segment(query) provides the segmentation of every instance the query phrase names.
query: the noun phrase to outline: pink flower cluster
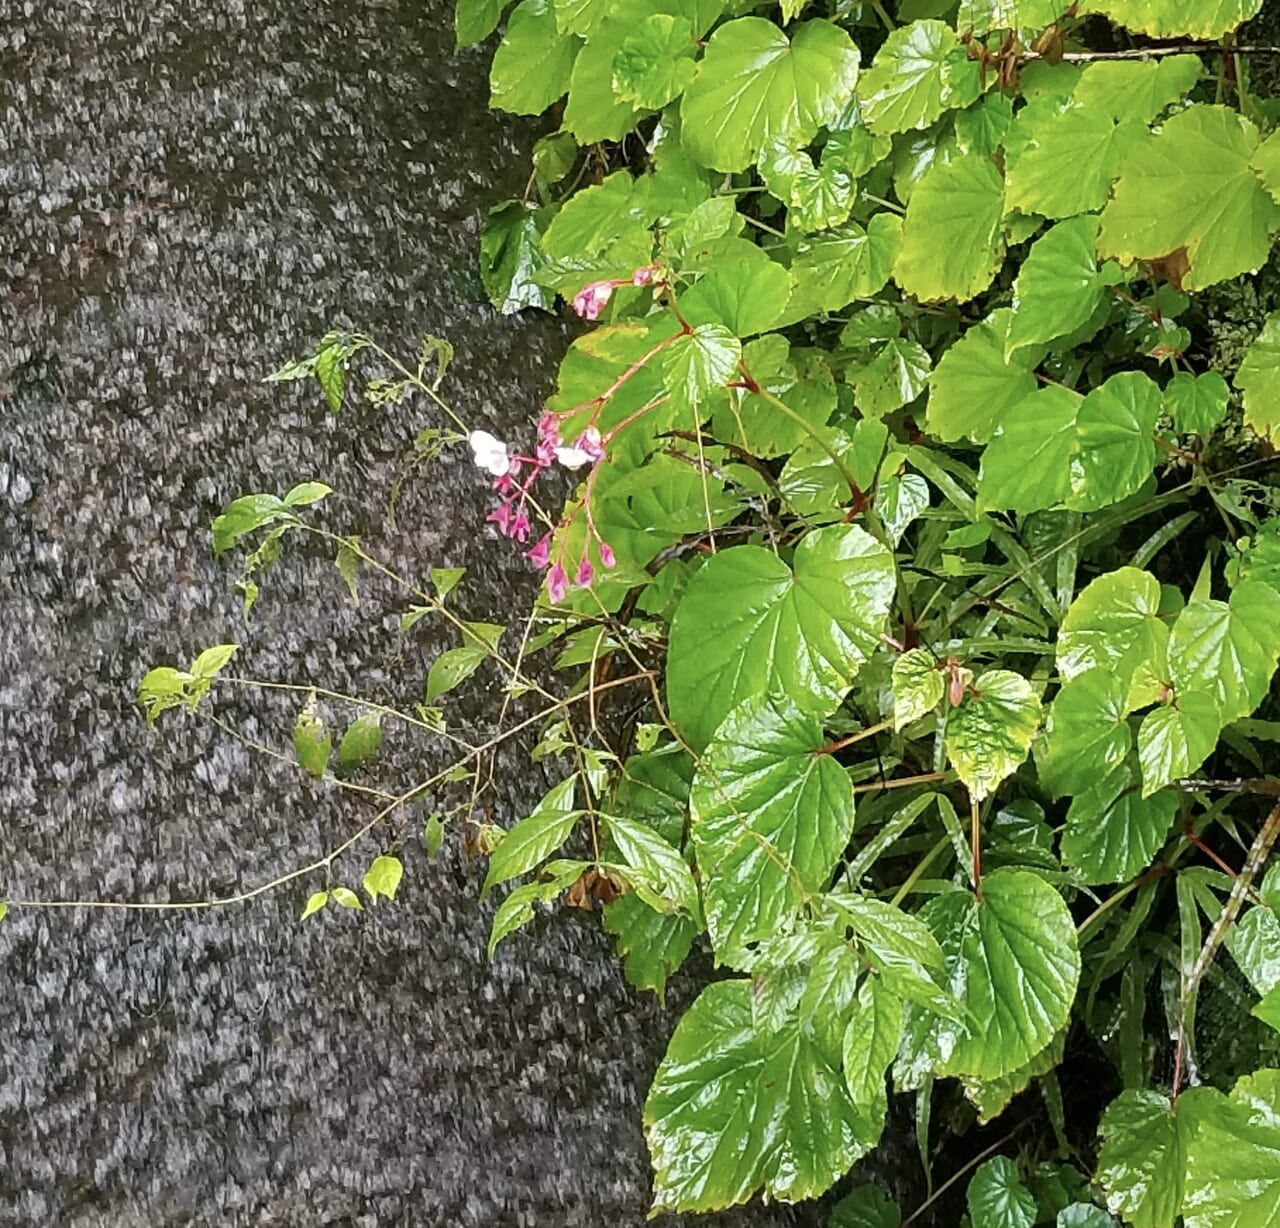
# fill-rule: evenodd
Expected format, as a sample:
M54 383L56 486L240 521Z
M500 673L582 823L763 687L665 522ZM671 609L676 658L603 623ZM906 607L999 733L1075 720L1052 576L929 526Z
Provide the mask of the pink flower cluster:
M653 284L657 281L660 270L656 265L638 267L629 278L602 280L590 283L581 289L572 301L573 310L578 316L591 321L597 320L616 288L626 285L641 287Z
M503 500L486 518L486 522L495 524L502 535L523 543L529 538L531 523L528 511L530 492L539 474L557 464L573 472L589 464L594 470L587 483L592 484L595 466L606 456L605 442L595 425L588 425L571 444L565 444L560 436L558 416L547 412L538 423L536 445L532 455L508 455L505 445L484 431L471 432L470 441L476 465L494 475L493 486ZM549 598L557 604L566 598L570 582L562 555L552 564L552 532L546 533L525 555L539 570L547 570L546 583ZM589 491L584 504L589 532L588 547L595 540L601 564L608 569L617 563L612 549L596 531L589 507ZM573 584L579 587L590 587L596 574L585 550L575 569Z

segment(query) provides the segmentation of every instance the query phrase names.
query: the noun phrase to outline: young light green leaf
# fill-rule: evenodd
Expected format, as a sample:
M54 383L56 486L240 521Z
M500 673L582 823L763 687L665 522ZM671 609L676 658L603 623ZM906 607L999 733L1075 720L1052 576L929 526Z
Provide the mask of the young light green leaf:
M1068 219L1054 226L1033 244L1019 272L1014 288L1013 314L1006 340L1006 357L1022 346L1048 342L1067 335L1088 322L1104 299L1106 280L1100 272L1095 252L1098 229L1098 217L1090 215Z
M296 507L310 505L323 499L332 493L332 488L323 483L314 481L297 484L289 490L284 497L283 503L289 507Z
M948 757L963 782L976 800L981 801L996 789L1024 760L1039 726L1041 705L1029 682L1020 675L1006 670L992 670L979 675L963 702L948 714L945 737Z
M224 644L211 647L202 651L193 661L190 667L190 672L193 678L199 680L209 680L216 676L229 662L239 646L235 644Z
M1085 399L1065 387L1049 386L1036 391L1006 413L982 456L978 491L980 510L1011 510L1023 514L1052 507L1066 500L1071 493L1073 465L1079 446L1077 422Z
M559 31L547 0L520 0L510 15L504 37L494 56L490 70L491 105L498 109L518 114L534 115L543 111L565 94L568 88L576 55L581 44L578 38Z
M697 410L705 404L737 374L742 355L741 342L726 327L716 324L700 324L670 347L664 355L663 381L666 389L676 403Z
M847 773L828 755L815 754L824 742L820 721L786 700L762 697L748 699L727 716L704 751L690 794L691 838L702 873L707 925L719 961L740 967L749 943L771 936L798 911L806 895L823 889L853 831L854 795Z
M1045 728L1045 749L1042 778L1055 796L1085 793L1107 777L1125 760L1132 744L1132 735L1126 722L1128 682L1105 669L1092 669L1065 683L1051 706Z
M763 1032L754 1025L751 981L733 980L708 985L681 1019L645 1101L644 1122L654 1169L654 1211L704 1212L743 1203L762 1187L768 1197L793 1202L822 1193L878 1140L849 1098L840 1069L840 1053L830 1051L792 1014L778 1031ZM823 1105L822 1114L813 1114L812 1105Z
M930 379L931 390L927 412L927 429L946 442L966 437L979 444L986 444L1011 411L1028 398L1039 387L1033 371L1040 354L1023 349L1016 352L1010 340L1014 315L1008 308L1002 308L965 332L942 356Z
M1084 108L1101 111L1118 120L1128 118L1147 123L1155 119L1163 109L1186 94L1203 74L1203 64L1196 55L1174 55L1158 59L1119 61L1100 61L1088 64L1081 74L1072 94L1073 99Z
M669 912L677 909L696 919L700 913L698 888L681 853L651 827L619 815L605 817L608 830L625 866L634 868L643 874L643 879L632 884L648 905L658 911Z
M1146 869L1169 837L1179 805L1177 794L1171 792L1142 797L1140 775L1131 761L1121 765L1086 792L1082 792L1071 801L1062 838L1062 857L1079 871L1085 884L1100 884L1127 881Z
M1186 371L1177 373L1165 388L1163 393L1164 409L1173 419L1176 429L1181 433L1207 436L1226 416L1229 394L1227 383L1218 371L1209 371L1196 375Z
M1138 754L1142 772L1142 796L1146 798L1172 782L1192 773L1214 750L1222 724L1219 705L1211 693L1201 690L1178 691L1176 702L1159 706L1144 717L1138 733Z
M455 30L458 48L462 48L482 41L496 29L506 5L504 0L455 0Z
M895 730L900 730L931 712L942 699L945 688L943 675L933 654L924 649L914 648L900 655L894 661L891 681Z
M1161 409L1161 390L1148 376L1135 370L1116 374L1088 393L1080 407L1077 420L1078 456L1068 506L1077 511L1095 511L1136 493L1151 477L1157 455L1153 435Z
M437 812L429 816L424 828L424 845L428 855L434 857L442 847L444 835L444 825L443 816Z
M892 213L876 213L864 227L853 222L801 242L791 266L793 285L787 312L781 323L789 323L813 314L837 311L859 298L878 294L888 282L901 243L901 219Z
M1001 226L1004 207L1003 175L989 159L967 158L952 162L933 164L915 185L905 215L901 247L893 272L901 289L923 300L954 298L964 302L988 288L1005 257Z
M739 171L757 161L762 150L775 139L798 145L810 142L820 127L834 122L853 91L860 54L847 34L829 21L814 20L794 28L791 39L772 23L760 17L744 17L721 24L711 37L697 75L685 92L681 107L683 144L703 166L722 171Z
M1245 423L1263 438L1270 438L1274 429L1280 425L1280 312L1274 312L1266 318L1261 334L1249 345L1234 378L1234 384L1243 394Z
M360 543L358 537L350 536L342 539L335 557L335 567L346 584L354 605L359 607L358 573L361 562Z
M1058 635L1057 666L1064 679L1071 679L1093 668L1107 669L1128 683L1140 666L1150 663L1164 673L1165 648L1169 637L1168 627L1158 616L1161 596L1160 583L1149 573L1133 567L1122 567L1096 578L1078 596L1064 616Z
M335 886L330 889L329 895L332 900L343 907L354 910L363 910L363 906L357 894L349 888L342 886Z
M433 662L428 672L425 701L429 706L440 696L454 689L474 673L490 655L487 648L477 645L464 645L444 651Z
M482 889L482 897L494 886L530 871L566 841L582 812L573 808L575 780L571 777L550 789L532 813L509 829L490 857L488 870Z
M307 900L301 916L303 920L317 912L327 904L329 897L329 891L319 891L310 895Z
M1135 145L1126 159L1112 198L1102 215L1098 250L1127 264L1139 259L1158 260L1181 253L1187 267L1180 284L1186 289L1198 289L1259 268L1268 257L1270 231L1280 225L1280 206L1267 195L1248 162L1259 144L1257 128L1239 113L1224 106L1196 105L1171 116L1158 133Z
M940 20L916 20L891 31L876 56L874 64L862 76L858 90L864 123L874 132L890 134L911 129L925 129L947 110L968 106L979 94L979 69L952 28Z
M617 97L645 109L660 109L683 92L694 74L696 45L689 20L656 13L638 24L625 38L613 61L613 89Z
M372 862L363 878L363 886L375 904L379 896L394 900L403 875L403 864L398 858L390 855L381 855Z
M894 567L888 551L858 526L832 526L809 533L797 547L790 567L763 547L742 546L720 551L691 580L672 620L667 666L667 685L672 719L695 749L704 747L723 718L745 698L780 690L804 711L825 714L836 705L862 663L875 651L894 594Z
M293 738L294 750L300 765L314 781L322 779L327 769L331 751L332 739L321 718L316 711L313 695L298 713L295 723Z
M580 877L589 864L578 861L556 861L547 867L551 876L548 880L524 884L511 891L495 913L488 942L488 957L492 959L497 946L501 940L534 918L535 903L549 903Z
M983 1228L1031 1228L1037 1217L1036 1199L1022 1183L1015 1163L1006 1156L995 1156L982 1163L975 1172L967 1188L966 1197L972 1223Z
M212 526L213 546L215 557L237 544L243 536L263 526L279 522L296 520L295 514L282 500L273 495L258 494L239 497L233 501L214 521Z
M775 327L783 317L790 291L790 278L786 269L763 253L761 249L743 240L735 240L716 265L680 298L681 311L691 324L723 327L736 337L748 337Z
M339 767L345 772L349 772L372 758L380 748L382 740L381 713L373 712L360 716L349 725L339 745L338 756Z

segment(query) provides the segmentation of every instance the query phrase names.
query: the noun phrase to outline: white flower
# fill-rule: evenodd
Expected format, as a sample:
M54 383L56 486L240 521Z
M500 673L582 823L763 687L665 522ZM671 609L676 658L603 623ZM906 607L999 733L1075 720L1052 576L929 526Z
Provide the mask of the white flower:
M472 451L474 464L495 477L503 477L511 470L512 462L507 450L507 445L488 432L481 430L470 432L468 441Z
M575 471L592 462L594 458L586 451L575 445L573 446L560 446L555 448L555 453L558 463L566 469Z

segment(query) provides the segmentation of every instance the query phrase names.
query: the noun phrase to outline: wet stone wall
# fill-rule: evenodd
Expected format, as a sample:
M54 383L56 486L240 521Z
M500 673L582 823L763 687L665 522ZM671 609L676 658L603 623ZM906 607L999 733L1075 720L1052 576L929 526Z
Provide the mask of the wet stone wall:
M432 415L424 403L386 411L351 402L334 418L310 386L263 385L260 376L334 326L360 327L411 351L424 331L449 337L458 348L447 389L467 420L506 431L528 423L551 386L566 327L549 317L503 320L484 306L473 257L483 207L521 189L531 127L501 123L486 110L487 49L456 54L443 0L0 0L0 893L11 898L199 899L248 889L326 852L369 816L367 806L316 788L202 723L176 718L149 732L131 698L147 666L184 662L209 643L242 641L238 673L326 685L405 706L417 701L426 664L449 640L427 624L402 641L392 592L367 579L356 610L328 560L314 550L290 551L269 577L250 629L241 624L233 568L210 558L208 523L234 495L320 478L336 489L318 516L412 575L434 564L470 567L462 608L478 618L528 596L532 580L513 555L479 531L486 491L457 458L405 487L394 532L383 514L399 456ZM242 906L196 913L13 910L0 929L0 1226L417 1225L623 1228L645 1222L649 1178L638 1107L692 980L681 978L666 1009L631 992L592 918L555 918L485 959L491 904L479 904L476 873L452 840L434 862L409 838L398 905L298 922L301 900L321 882L295 883ZM233 694L218 699L217 713L252 738L285 745L297 700ZM514 751L499 758L494 818L510 823L545 784ZM423 778L441 753L388 731L386 772L402 782ZM758 1207L699 1222L733 1226L820 1224L818 1212ZM367 857L341 863L357 880Z

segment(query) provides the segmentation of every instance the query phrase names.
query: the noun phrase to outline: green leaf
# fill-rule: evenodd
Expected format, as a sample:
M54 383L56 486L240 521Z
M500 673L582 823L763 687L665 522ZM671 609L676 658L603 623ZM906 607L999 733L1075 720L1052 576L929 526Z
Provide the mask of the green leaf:
M338 755L339 767L348 773L374 756L380 748L382 740L381 713L373 712L360 716L349 725L339 745Z
M913 401L926 388L932 364L928 352L917 342L905 337L895 337L886 342L871 361L851 367L846 374L847 381L853 386L855 404L864 417L879 418Z
M771 936L799 909L807 895L823 890L850 837L854 820L854 794L846 771L828 755L815 754L825 742L820 721L786 700L761 696L747 700L726 717L703 753L690 796L691 837L702 874L707 926L719 960L740 967L748 944Z
M372 862L363 879L363 885L372 900L376 903L378 897L382 896L393 901L403 875L403 864L398 858L388 855L381 855Z
M1280 982L1262 997L1260 1001L1252 1008L1251 1014L1264 1022L1277 1031L1280 1031Z
M1001 224L1004 207L1004 179L991 160L971 157L947 163L934 162L914 187L906 210L901 245L893 276L904 291L924 301L951 298L966 301L988 288L1005 257Z
M441 849L444 837L444 827L443 816L437 812L432 814L428 819L424 827L424 845L429 856L434 857Z
M1012 102L1008 95L993 91L955 116L956 141L962 153L989 158L996 154L1011 126L1013 117Z
M442 652L433 662L428 672L425 701L429 705L442 695L454 689L474 673L491 654L487 648L476 645L465 645Z
M794 28L791 39L772 23L758 17L745 17L722 24L711 37L696 77L686 90L681 107L683 142L696 159L709 169L738 172L758 160L762 150L775 139L796 145L810 142L821 126L832 124L851 95L857 76L859 53L847 34L828 21L811 21Z
M1260 335L1248 347L1234 378L1233 383L1243 394L1245 423L1261 436L1268 438L1280 423L1280 312L1274 312L1267 317Z
M1101 11L1117 23L1133 31L1148 34L1155 38L1186 37L1216 40L1257 14L1262 6L1262 0L1096 0L1090 6L1091 11Z
M723 252L719 263L691 289L682 294L680 301L682 313L691 324L722 326L738 337L750 336L773 327L781 317L788 300L790 281L787 271L752 244L740 240Z
M552 186L565 178L577 162L579 148L571 133L561 131L540 138L533 144L532 161L539 182L545 187Z
M1058 1213L1055 1223L1057 1228L1115 1228L1116 1221L1105 1211L1093 1204L1078 1202L1064 1207Z
M1077 420L1085 399L1066 388L1051 385L1033 393L1006 413L982 456L978 491L980 510L996 509L1027 513L1056 506L1070 495L1074 459L1078 448Z
M440 568L432 567L429 572L432 585L439 600L442 604L466 574L466 568L462 567Z
M1160 388L1142 372L1121 372L1088 393L1080 407L1077 421L1079 450L1078 471L1073 476L1073 491L1067 505L1075 510L1094 511L1134 494L1151 478L1156 456L1153 434L1161 409Z
M1145 124L1129 117L1117 123L1105 110L1088 108L1073 100L1052 98L1031 103L1018 114L1006 143L1007 161L1006 208L1057 219L1097 210L1107 202L1112 180L1124 169L1130 172L1136 150L1148 136Z
M491 209L482 227L479 256L481 280L490 303L503 314L512 314L527 307L550 308L555 295L538 283L537 278L548 262L540 243L549 220L549 210L529 206L513 199Z
M461 48L483 41L496 29L505 6L505 0L455 0L455 26L457 46Z
M900 1000L884 986L880 978L869 976L862 981L843 1036L843 1059L846 1084L854 1104L861 1110L882 1116L887 1109L885 1076L897 1053L902 1034L903 1012Z
M566 841L582 812L573 808L575 779L571 777L550 789L532 813L508 830L490 857L488 870L482 889L482 897L494 886L530 871Z
M1144 717L1138 733L1138 750L1143 782L1142 794L1145 798L1170 783L1192 773L1214 750L1222 724L1219 705L1208 691L1187 690L1178 692L1176 703L1159 706Z
M778 1031L763 1031L754 1026L751 981L719 981L705 988L679 1023L645 1101L644 1122L654 1169L654 1211L708 1211L746 1202L761 1187L769 1198L795 1202L822 1193L875 1143L865 1137L867 1128L848 1096L840 1068L840 1054L829 1051L792 1015Z
M493 58L490 74L491 104L494 108L517 114L535 115L547 109L567 91L580 42L576 37L559 33L547 0L522 0L511 12L504 37Z
M1108 1206L1134 1228L1167 1228L1175 1222L1182 1202L1183 1175L1186 1167L1186 1140L1181 1111L1176 1113L1167 1096L1146 1089L1124 1091L1104 1112L1099 1129L1103 1142L1098 1159L1097 1180L1106 1192Z
M1122 567L1099 576L1080 593L1063 618L1058 637L1057 666L1064 679L1071 679L1093 668L1107 669L1128 684L1140 667L1149 665L1164 673L1164 655L1169 636L1167 625L1160 620L1160 584L1153 575L1134 567Z
M602 913L605 931L615 936L618 955L624 959L624 970L628 983L641 990L653 990L663 1002L667 978L680 968L701 928L700 923L684 912L665 913L655 910L634 893L629 893L608 904Z
M996 789L1024 760L1039 726L1041 705L1029 682L1018 674L1005 670L992 670L979 675L963 702L948 714L945 737L948 757L963 782L976 800L981 801Z
M216 557L238 543L241 537L263 526L279 522L296 520L296 516L284 502L274 495L259 494L245 496L235 499L214 521L212 527L214 553Z
M573 861L556 861L547 868L552 876L546 881L528 883L516 888L505 898L495 914L488 942L488 955L491 960L498 944L504 938L534 918L534 904L547 903L555 899L569 886L580 877L588 863Z
M1015 1162L1004 1156L996 1156L987 1160L978 1167L970 1181L966 1195L971 1220L975 1228L1031 1228L1037 1217L1036 1198L1022 1185Z
M323 499L332 493L332 488L322 482L305 482L296 485L288 491L283 500L284 504L289 507L296 507L310 505Z
M1034 1080L1048 1074L1061 1064L1065 1050L1065 1031L1060 1031L1044 1049L1027 1063L1011 1073L994 1080L962 1079L966 1097L978 1112L979 1124L985 1125L1001 1114L1018 1094L1026 1090Z
M1200 1091L1191 1106L1195 1121L1194 1134L1187 1147L1188 1158L1182 1206L1186 1228L1275 1228L1280 1210L1280 1069L1261 1069L1238 1080L1228 1098L1216 1092Z
M907 528L930 507L929 488L924 478L912 473L899 473L885 478L878 488L875 501L875 512L880 516L885 533L894 547L898 546Z
M967 49L947 23L936 20L917 20L891 31L876 56L873 66L863 74L858 91L863 120L874 133L891 133L926 128L947 110L968 106L979 94L979 65L968 57Z
M979 31L993 31L999 29L1019 30L1024 36L1029 30L1042 29L1056 21L1065 8L1060 0L961 0L957 21L958 28Z
M965 436L977 443L987 443L1010 411L1027 399L1039 387L1032 370L1039 357L1024 350L1013 354L1014 346L1009 342L1014 314L1008 309L999 309L978 325L969 328L943 355L931 376L931 390L927 412L927 429L944 441L956 441Z
M613 90L618 97L645 109L660 109L683 92L695 73L694 57L697 46L689 20L656 13L645 19L627 35L613 61Z
M355 892L344 886L335 886L330 889L329 894L333 901L346 908L363 911L363 906Z
M1176 429L1181 433L1207 436L1226 416L1229 394L1227 383L1219 372L1209 371L1196 375L1186 371L1177 373L1165 388L1163 395L1164 409L1173 419ZM1276 390L1280 394L1280 382Z
M1152 121L1170 104L1184 96L1204 74L1200 57L1193 55L1174 55L1157 59L1090 63L1084 70L1072 93L1073 100L1087 109L1103 111L1117 120L1131 118L1146 123Z
M235 644L215 645L202 651L191 663L190 672L194 679L209 680L216 676L231 660L239 646Z
M852 222L832 231L801 241L791 267L793 283L791 297L783 322L787 323L815 314L837 311L855 300L878 294L889 280L901 240L901 218L883 211L873 216L864 228Z
M1259 994L1268 994L1280 984L1280 922L1271 908L1254 906L1248 909L1228 932L1226 943L1237 966Z
M587 0L586 12L593 20L589 30L576 23L575 31L589 38L573 64L563 122L583 146L606 140L621 140L634 129L640 113L633 102L618 97L614 90L615 65L624 44L636 28L659 9L670 7L650 0L615 0L607 4ZM568 5L556 0L557 19L561 18Z
M1078 869L1087 885L1128 881L1148 867L1169 836L1180 804L1175 793L1158 793L1149 797L1141 796L1139 775L1132 764L1127 761L1090 789L1074 798L1068 811L1062 841L1063 859Z
M894 567L888 551L857 526L833 526L810 533L798 544L791 567L763 547L741 546L719 552L693 577L676 611L671 628L667 665L667 685L672 719L695 750L705 746L722 719L745 698L780 690L804 711L825 715L835 707L861 664L875 651L894 593Z
M945 686L943 675L933 654L924 649L916 648L903 653L895 659L892 669L892 692L895 730L900 730L934 710L943 697Z
M1198 289L1260 268L1270 251L1269 232L1280 225L1280 207L1265 192L1248 162L1260 142L1254 125L1235 111L1221 106L1195 105L1170 117L1158 132L1133 148L1126 159L1112 199L1103 212L1098 251L1128 264L1139 259L1156 260L1184 251L1187 269L1180 282L1184 289Z
M836 1204L827 1223L827 1228L900 1228L903 1216L897 1204L879 1186L872 1184L864 1184L856 1187Z
M1129 682L1104 669L1093 669L1082 674L1064 684L1051 706L1045 728L1045 769L1042 773L1055 796L1085 793L1109 775L1125 760L1132 745L1132 735L1126 720Z
M800 418L798 422L783 413L762 394L736 389L731 400L713 417L713 431L719 440L747 448L756 457L773 457L791 452L811 437L810 432L820 433L838 404L836 386L827 361L818 350L792 350L784 338L777 334L768 334L748 344L743 351L743 364L761 389L782 401Z
M1105 281L1100 273L1095 253L1098 225L1097 216L1084 216L1057 223L1033 244L1019 272L1014 288L1013 316L1006 340L1006 355L1025 345L1049 342L1069 334L1087 323L1105 298Z
M293 738L294 750L300 765L314 780L322 779L327 769L331 751L332 739L322 720L315 711L313 696L299 712L295 722Z
M139 685L138 702L143 709L149 724L153 725L161 713L189 702L189 686L195 680L190 673L170 667L155 667L145 675Z
M699 324L692 332L681 337L664 354L663 383L675 403L689 406L697 410L737 374L742 355L741 343L726 327L716 324Z
M973 1030L956 1036L953 1050L937 1069L940 1074L968 1075L986 1080L1000 1079L1032 1061L1068 1023L1081 968L1074 920L1059 894L1034 872L1000 869L983 876L983 900L977 901L964 892L954 892L930 902L928 920L942 943L953 984L963 985L963 1002Z
M1184 690L1199 689L1216 698L1224 724L1253 713L1266 696L1280 656L1280 594L1269 585L1258 581L1243 581L1232 591L1228 602L1194 597L1179 614L1169 638L1168 664L1180 703Z
M307 900L301 916L303 920L317 912L327 904L329 897L329 891L319 891L310 895Z
M346 584L354 605L359 606L358 573L361 561L361 555L359 551L359 537L351 536L342 539L335 557L335 566Z
M847 483L827 452L814 439L807 440L790 455L779 479L779 489L795 513L822 523L843 519L845 505L851 497ZM887 427L879 421L861 420L853 425L853 438L839 431L828 432L827 442L850 470L861 489L869 489L873 485L888 433Z
M647 903L656 910L666 912L679 909L696 919L700 913L698 889L683 856L667 841L650 826L617 815L605 816L609 833L621 856L624 865L642 872L643 880L633 884Z

